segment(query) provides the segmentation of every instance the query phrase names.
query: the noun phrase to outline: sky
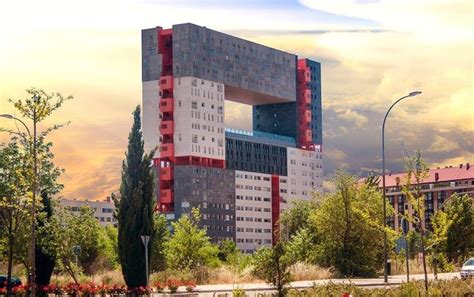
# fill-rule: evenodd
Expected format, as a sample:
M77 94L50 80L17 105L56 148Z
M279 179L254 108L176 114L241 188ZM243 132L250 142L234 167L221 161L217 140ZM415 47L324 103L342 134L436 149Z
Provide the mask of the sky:
M66 186L61 196L72 199L103 199L119 187L121 166L132 121L131 113L136 105L141 103L140 29L158 26L169 28L173 24L190 22L313 59L322 63L323 131L323 161L325 179L329 180L335 170L344 168L355 174L363 175L381 169L381 125L385 112L395 100L413 90L420 90L424 94L403 101L391 112L386 129L386 167L393 172L403 170L403 156L419 149L430 167L453 165L474 161L473 36L473 6L470 0L288 0L235 1L223 0L186 1L182 0L88 0L76 1L54 0L17 0L0 2L0 113L15 113L7 98L24 98L26 88L33 87L75 96L42 127L71 120L71 124L51 135L57 164L66 170L60 181ZM226 122L229 127L251 129L251 112L249 106L229 103L226 107ZM15 127L4 118L0 123L1 127ZM8 141L8 135L2 134L0 142Z

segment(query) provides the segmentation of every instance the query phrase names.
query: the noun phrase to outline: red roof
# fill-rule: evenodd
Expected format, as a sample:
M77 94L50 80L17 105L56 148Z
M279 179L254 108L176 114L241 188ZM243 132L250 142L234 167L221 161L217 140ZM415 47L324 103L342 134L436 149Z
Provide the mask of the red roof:
M468 163L466 164L462 164L458 166L454 167L431 169L429 170L428 177L423 180L423 183L429 183L446 182L462 180L470 179L474 179L474 168ZM397 186L396 178L399 178L401 185L404 181L405 173L398 173L386 175L386 187L390 187ZM382 187L382 179L380 179L379 187Z

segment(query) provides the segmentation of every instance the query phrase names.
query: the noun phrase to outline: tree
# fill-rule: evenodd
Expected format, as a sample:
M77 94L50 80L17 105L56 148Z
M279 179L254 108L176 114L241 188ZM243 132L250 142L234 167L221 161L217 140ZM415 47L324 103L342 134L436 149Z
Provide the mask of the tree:
M56 183L56 179L62 170L57 169L51 161L52 155L49 150L52 144L46 142L46 138L52 131L56 130L65 125L65 124L54 125L39 132L37 128L38 123L44 122L48 118L63 105L65 101L72 99L72 96L65 97L58 93L47 94L44 90L33 88L26 90L29 96L25 99L9 100L22 117L31 121L32 125L32 132L22 120L11 115L4 115L2 116L20 122L27 131L23 132L0 128L0 131L6 131L18 137L23 146L25 153L25 159L28 163L27 178L29 182L29 192L31 196L31 205L30 209L31 223L31 233L29 250L30 258L27 266L28 274L28 282L31 286L31 294L36 296L36 269L37 265L35 260L38 250L35 243L36 239L36 232L38 223L36 203L38 194L42 195L44 190L53 190L48 194L54 194L54 190L58 190L62 187ZM48 186L54 187L48 189Z
M467 195L454 194L454 196L451 196L444 206L447 217L452 221L447 230L446 250L448 259L457 263L461 263L474 253L474 209L471 198Z
M232 264L230 263L234 264L237 259L239 252L235 243L233 240L225 239L219 243L218 250L218 256L219 260L225 263Z
M277 296L280 297L286 296L288 289L287 285L291 282L292 278L290 271L291 266L294 264L294 260L287 254L284 243L279 240L272 248L262 247L255 252L252 263L253 267L252 273L257 277L273 285L277 291Z
M342 276L374 276L377 270L381 268L383 263L383 243L384 231L388 233L389 244L392 245L393 237L393 230L385 227L383 221L383 199L381 193L374 187L363 183L359 184L355 177L339 171L335 176L336 192L327 194L322 204L311 216L312 224L316 226L319 242L315 247L316 262L322 266L334 268ZM393 210L388 203L387 212L389 216Z
M413 210L413 214L407 214L409 215L404 217L409 221L419 230L420 240L420 251L422 255L422 259L425 281L425 290L428 291L428 281L426 263L425 240L426 232L425 211L426 213L425 197L422 192L421 183L428 177L429 171L419 151L413 156L407 156L405 164L405 169L406 173L404 179L402 190Z
M174 270L193 271L204 266L216 266L218 262L217 253L218 255L218 247L212 244L209 238L206 234L206 230L198 228L201 217L199 209L193 208L189 216L185 215L181 216L177 222L172 223L174 232L169 241L165 243L165 251L168 267Z
M433 268L435 277L437 280L437 271L439 267L443 273L451 270L447 262L445 255L447 240L447 231L452 221L448 217L446 213L439 209L432 217L431 223L432 227L432 230L427 239L427 250L430 254L429 260L430 264Z
M6 236L6 240L8 248L8 264L7 273L8 281L7 286L8 294L11 294L11 278L15 247L17 246L19 239L19 235L28 232L24 230L31 218L28 213L31 203L30 197L28 197L28 182L27 178L28 164L24 153L20 148L15 139L5 147L0 150L0 224L2 231Z
M101 231L101 226L94 216L94 212L89 206L82 206L78 215L72 214L69 210L62 208L57 208L50 220L46 221L44 225L39 231L39 241L45 252L56 259L56 265L58 270L68 273L77 284L78 282L78 276L83 269L87 270L97 257L100 248L99 239ZM78 259L78 266L75 262L74 246L80 246L80 253Z
M134 288L147 285L147 282L144 245L141 240L142 235L153 236L154 188L154 177L152 165L152 159L154 152L145 155L141 127L140 108L138 105L133 113L134 122L129 136L128 151L122 166L122 178L120 188L120 192L121 196L120 200L115 199L118 223L118 245L119 257L122 268L122 272L127 286ZM151 249L149 258L153 257Z
M153 217L154 225L154 233L152 245L152 252L150 268L150 272L157 272L166 270L165 242L169 239L169 232L167 228L167 224L166 217L161 214L155 213Z
M283 240L288 240L298 233L299 229L308 229L313 226L310 222L310 216L317 208L319 203L318 202L321 198L316 196L313 200L306 201L304 200L299 200L292 202L292 206L284 211L281 216L279 220L281 230L280 235Z

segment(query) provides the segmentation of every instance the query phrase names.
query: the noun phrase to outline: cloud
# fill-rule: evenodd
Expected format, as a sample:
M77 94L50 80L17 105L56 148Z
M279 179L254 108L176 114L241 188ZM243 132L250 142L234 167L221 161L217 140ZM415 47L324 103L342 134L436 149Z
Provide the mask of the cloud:
M345 121L353 122L356 126L356 127L360 129L364 127L367 123L369 119L365 116L357 112L350 109L336 109L337 117L340 119L347 120Z
M355 17L377 21L383 28L413 32L415 31L430 34L449 33L461 36L470 35L469 30L466 26L472 23L472 2L468 0L387 0L369 1L347 0L330 1L312 0L299 0L301 4L312 9L318 10L340 15Z
M457 142L452 140L448 140L448 139L438 135L434 135L434 141L431 145L427 150L427 151L436 153L439 152L447 152L460 149L459 148L459 146Z

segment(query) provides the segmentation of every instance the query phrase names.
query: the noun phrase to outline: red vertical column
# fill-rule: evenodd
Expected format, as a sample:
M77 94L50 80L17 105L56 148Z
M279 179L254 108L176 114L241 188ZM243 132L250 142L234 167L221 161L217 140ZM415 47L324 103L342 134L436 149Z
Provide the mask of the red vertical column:
M278 241L279 235L279 225L278 221L280 216L280 202L281 198L280 197L279 176L277 175L272 175L271 180L271 192L272 214L272 240L273 246Z
M312 137L311 122L312 118L311 107L311 89L309 84L311 81L311 73L308 65L305 59L300 59L302 60L298 60L297 81L297 104L298 124L298 146L304 149L308 149L308 150L313 148Z
M159 99L159 111L161 115L160 126L159 128L162 139L159 150L159 186L158 193L159 201L157 207L159 211L166 212L172 211L174 207L174 164L175 160L174 147L174 123L173 72L172 32L172 29L163 30L159 27L157 31L158 39L158 53L162 55L162 69L159 81L160 98Z

